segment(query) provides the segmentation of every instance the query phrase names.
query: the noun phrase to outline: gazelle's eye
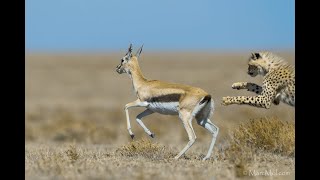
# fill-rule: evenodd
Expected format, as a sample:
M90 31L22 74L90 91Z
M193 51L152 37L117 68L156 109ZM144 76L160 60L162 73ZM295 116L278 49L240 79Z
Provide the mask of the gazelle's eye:
M122 62L124 62L123 58L121 61Z

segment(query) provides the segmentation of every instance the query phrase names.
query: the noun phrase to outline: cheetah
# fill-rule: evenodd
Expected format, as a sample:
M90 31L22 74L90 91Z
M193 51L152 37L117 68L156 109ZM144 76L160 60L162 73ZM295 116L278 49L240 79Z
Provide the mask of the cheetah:
M222 98L222 105L236 104L240 105L244 104L256 107L269 109L272 103L279 106L280 101L294 107L295 105L295 67L288 64L285 60L278 56L270 52L263 52L251 53L248 63L248 74L252 77L259 75L263 76L263 86L248 82L238 82L233 84L232 87L234 89L246 89L257 94L257 96L238 96L232 97L228 96Z

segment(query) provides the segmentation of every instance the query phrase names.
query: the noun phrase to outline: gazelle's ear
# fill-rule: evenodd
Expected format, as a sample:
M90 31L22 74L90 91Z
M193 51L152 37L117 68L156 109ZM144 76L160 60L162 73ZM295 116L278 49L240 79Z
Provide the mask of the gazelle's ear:
M139 51L137 51L135 56L136 56L138 59L142 51L143 45L137 50Z

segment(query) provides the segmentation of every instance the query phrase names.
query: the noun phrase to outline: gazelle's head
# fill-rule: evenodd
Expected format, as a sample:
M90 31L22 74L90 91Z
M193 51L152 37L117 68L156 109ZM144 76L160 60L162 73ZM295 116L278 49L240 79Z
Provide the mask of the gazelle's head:
M132 45L131 43L125 56L121 58L121 60L120 64L116 67L116 71L120 74L124 73L131 74L131 70L133 69L136 64L139 57L142 51L143 45L139 48L135 55L132 55Z

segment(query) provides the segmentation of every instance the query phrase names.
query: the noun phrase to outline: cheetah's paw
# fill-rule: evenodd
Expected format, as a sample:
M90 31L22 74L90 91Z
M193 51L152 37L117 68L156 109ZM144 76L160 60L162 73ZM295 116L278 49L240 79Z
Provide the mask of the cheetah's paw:
M233 83L232 86L233 89L238 89L238 90L242 89L246 89L247 87L247 82L235 82L237 83Z
M221 104L225 106L232 104L231 97L227 96L228 97L223 97L222 99L222 103Z

